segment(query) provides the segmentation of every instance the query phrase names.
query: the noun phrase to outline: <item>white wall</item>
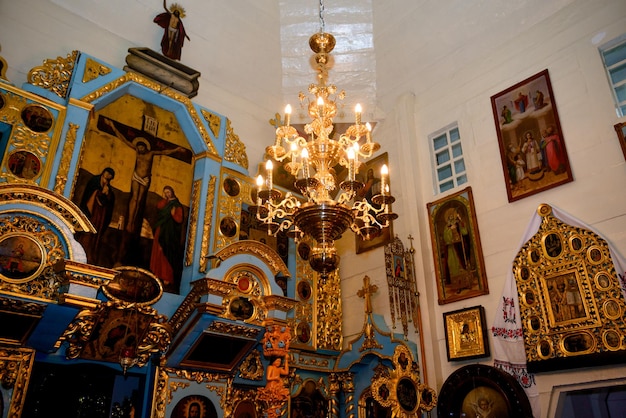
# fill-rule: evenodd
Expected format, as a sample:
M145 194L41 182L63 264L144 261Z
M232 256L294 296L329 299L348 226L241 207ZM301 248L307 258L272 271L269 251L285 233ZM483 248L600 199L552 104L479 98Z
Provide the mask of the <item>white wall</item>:
M626 195L622 192L626 179L626 164L612 125L622 120L617 117L597 46L626 32L626 3L622 1L563 1L510 3L490 2L494 7L515 7L501 11L500 18L485 15L484 2L474 8L459 2L449 2L434 11L436 19L427 19L422 5L404 9L388 3L374 10L377 48L384 43L385 51L378 54L379 95L389 118L380 127L390 158L392 185L403 184L393 190L402 203L393 207L401 216L394 226L405 243L408 233L416 237L417 253L422 255L423 274L419 279L426 324L425 335L432 337L426 355L429 385L439 388L454 369L473 362L449 363L446 358L443 313L475 305L485 306L489 326L493 323L505 278L528 222L540 203L552 204L597 229L622 254L626 254ZM455 121L459 124L470 185L473 190L490 291L488 295L439 306L437 300L426 204L443 196L433 194L430 157L427 146L427 135ZM490 100L491 96L545 69L549 71L574 178L573 182L512 203L508 202ZM535 377L541 394L542 415L546 416L553 386L614 378L626 374L626 366L619 365L539 374ZM373 266L382 262L382 250L362 257L344 257L343 273L349 276L346 284L368 271L384 284L384 271ZM384 125L398 125L393 116L402 113L406 93L414 93L415 136L407 137L401 129ZM374 300L374 311L385 312L386 295ZM389 42L400 31L406 41L394 44ZM354 292L346 288L347 298ZM493 364L491 357L483 363ZM464 20L459 21L460 8Z

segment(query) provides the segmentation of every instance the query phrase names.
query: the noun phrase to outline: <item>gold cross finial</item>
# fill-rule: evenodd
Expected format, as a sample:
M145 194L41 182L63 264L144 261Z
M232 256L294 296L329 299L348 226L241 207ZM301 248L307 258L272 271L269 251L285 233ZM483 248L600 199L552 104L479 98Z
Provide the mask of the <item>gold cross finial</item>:
M379 290L376 285L370 285L370 278L366 275L363 280L364 281L364 285L362 289L358 290L357 295L362 298L365 298L365 314L371 314L372 312L371 295Z

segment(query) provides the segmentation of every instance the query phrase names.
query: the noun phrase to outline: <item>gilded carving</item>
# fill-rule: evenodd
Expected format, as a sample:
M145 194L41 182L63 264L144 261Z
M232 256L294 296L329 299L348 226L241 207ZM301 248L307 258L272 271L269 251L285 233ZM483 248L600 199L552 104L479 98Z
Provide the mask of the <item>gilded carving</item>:
M204 216L204 225L201 242L199 272L204 273L208 272L209 252L209 244L211 231L212 221L216 182L216 177L211 174L208 184L206 199L206 206Z
M232 128L231 123L229 119L227 119L226 134L226 142L224 160L235 163L239 165L244 168L248 169L248 158L246 152L245 145L234 132Z
M165 368L164 370L169 374L175 376L179 378L198 383L208 383L215 382L228 379L230 375L222 373L215 373L183 369ZM188 384L184 383L176 383L180 387L188 387ZM170 385L174 384L173 381Z
M203 109L201 112L205 119L208 123L211 130L215 138L219 137L220 128L221 124L221 117Z
M73 123L69 123L68 129L66 134L65 141L54 186L54 191L59 194L62 194L67 182L73 150L74 150L77 134L79 126Z
M316 327L315 331L318 349L341 350L343 341L342 330L342 310L341 291L339 274L339 270L334 270L326 280L317 282L316 303L317 310Z
M431 411L437 404L437 397L435 391L427 386L420 383L419 370L408 347L399 344L395 349L393 357L393 369L381 368L377 370L372 382L371 391L374 398L384 407L392 408L392 416L402 418L420 417L423 411Z
M137 334L141 336L137 344L135 352L137 365L142 368L150 359L153 354L166 352L171 341L172 329L165 321L166 317L158 313L153 307L124 302L110 301L93 310L85 309L79 312L61 337L62 341L67 341L69 345L66 351L66 357L72 359L84 355L88 343L98 343L94 340L94 331L99 322L106 322L106 318L113 318L113 311L122 311L125 315L128 311L128 321L134 315L140 329L136 330ZM96 350L95 354L90 350L88 358L98 355ZM138 319L142 317L146 320Z
M279 310L284 312L288 312L292 310L296 303L294 300L278 295L269 295L264 298L265 304L269 310Z
M51 91L62 98L66 98L69 86L76 62L78 58L78 51L72 51L66 58L58 57L55 59L48 59L44 60L43 65L32 68L29 72L27 78L29 83Z
M250 338L252 339L257 337L261 330L247 326L239 325L228 322L214 321L207 327L207 331L221 334L225 334L238 337Z
M50 149L50 137L44 133L35 132L25 127L18 125L15 129L11 141L12 147L22 150L25 150L33 153L41 158L45 157L48 153Z
M5 298L0 296L0 310L9 311L13 313L23 314L37 317L41 317L43 313L46 308L46 305L37 303L20 300Z
M291 277L288 268L278 254L274 251L270 251L268 246L256 241L250 240L236 241L215 254L218 259L225 260L237 254L252 254L262 259L270 268L275 276L276 275L281 274L286 277Z
M20 114L22 109L26 106L27 102L26 97L7 91L2 96L3 101L4 99L5 104L0 111L0 121L4 122L10 125L16 125L21 119Z
M90 58L86 59L84 72L82 82L86 83L95 79L101 76L109 74L111 71L110 67L105 66Z
M313 356L309 356L299 355L297 358L297 363L303 366L318 367L325 368L329 367L330 363L328 359L324 358L317 358Z
M11 396L10 403L6 416L11 417L19 417L22 415L26 392L32 371L35 355L35 351L23 348L12 348L0 347L0 381L3 387L9 389L13 389Z
M103 285L105 285L119 273L114 270L88 264L80 263L69 259L65 259L57 263L55 267L56 271L63 271L70 282L94 288L98 288Z
M185 253L185 266L190 266L193 262L193 256L197 233L198 213L200 202L200 191L202 180L194 180L192 191L191 206L189 216L189 222L187 243L187 247Z
M8 293L54 301L58 300L62 289L67 283L65 276L56 271L56 263L66 256L63 246L57 234L36 218L28 216L14 215L0 217L0 236L3 240L12 242L24 249L19 257L28 256L30 261L38 261L37 267L33 267L33 274L20 280L18 276L0 274L0 290Z
M294 316L290 320L290 326L295 330L294 337L294 343L304 347L311 347L316 343L311 332L314 322L314 305L316 298L314 294L315 273L307 260L311 246L308 241L304 240L298 243L296 254L296 298L297 302L294 308Z
M0 79L2 79L6 81L10 81L6 78L6 71L8 67L8 65L6 61L3 57L0 56Z
M225 247L230 244L239 240L240 230L242 203L242 198L240 182L226 170L221 175L219 199L218 207L219 213L219 223L215 225L215 249L217 250Z
M538 212L543 218L537 233L525 243L512 265L520 301L520 311L525 329L524 336L527 361L530 367L551 369L555 363L549 360L561 361L565 358L585 355L606 353L626 349L625 344L620 336L626 334L626 324L624 317L626 306L620 288L619 280L612 262L607 242L592 231L566 224L554 216L550 205L539 205Z
M219 155L213 143L200 118L192 101L187 97L178 93L172 89L167 89L163 90L161 84L156 82L137 73L131 71L126 73L121 77L105 85L81 99L83 102L91 103L97 99L113 91L128 82L134 82L159 93L183 104L189 116L192 120L198 132L204 141L212 158L219 160Z
M243 361L240 366L238 371L239 373L239 377L249 380L259 381L263 379L264 369L259 351L253 349Z
M95 229L89 220L75 204L62 196L55 193L49 190L30 185L0 185L0 206L4 204L16 203L31 204L47 210L59 217L74 234L76 231L96 233Z
M169 322L174 334L178 331L189 317L195 310L198 304L197 300L203 295L209 294L216 295L223 297L230 295L235 290L235 284L224 282L225 281L206 278L193 281L192 288L176 311L171 317ZM223 314L223 309L215 314Z

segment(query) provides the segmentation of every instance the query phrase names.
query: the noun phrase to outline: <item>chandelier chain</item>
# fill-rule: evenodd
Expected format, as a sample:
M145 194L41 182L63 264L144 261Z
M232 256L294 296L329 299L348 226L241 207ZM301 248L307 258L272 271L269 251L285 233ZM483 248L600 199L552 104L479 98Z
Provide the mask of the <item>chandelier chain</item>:
M319 11L320 29L320 33L324 33L325 29L324 12L324 4L323 0L320 0L319 3Z

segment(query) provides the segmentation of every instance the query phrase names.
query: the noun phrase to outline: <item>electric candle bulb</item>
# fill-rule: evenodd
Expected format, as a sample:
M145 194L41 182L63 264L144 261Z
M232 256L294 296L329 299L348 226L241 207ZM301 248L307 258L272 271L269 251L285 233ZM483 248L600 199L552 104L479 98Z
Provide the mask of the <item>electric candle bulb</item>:
M291 159L295 164L297 161L297 146L295 142L292 142L290 145Z
M385 195L389 193L388 182L388 168L386 164L383 164L381 168L381 192L384 196Z
M356 104L355 109L356 122L357 126L359 123L360 125L361 119L362 108L360 104Z
M324 102L323 98L320 96L317 98L318 114L321 118L323 112Z
M262 190L264 182L263 176L259 174L256 179L257 191L257 206L261 206L262 202L262 200L259 192Z
M370 142L371 140L371 132L372 128L370 123L368 121L366 124L367 131L366 138L367 142Z
M273 186L273 164L271 160L268 160L266 163L267 184L269 190L272 190Z
M303 177L305 178L309 178L309 169L308 162L309 154L307 149L303 148L301 155L303 167Z
M288 103L285 108L285 126L289 126L290 124L290 117L292 110L291 106Z
M348 177L350 181L354 181L355 172L354 174L355 152L353 147L349 148L347 152L348 162L348 168L349 172L348 173Z

